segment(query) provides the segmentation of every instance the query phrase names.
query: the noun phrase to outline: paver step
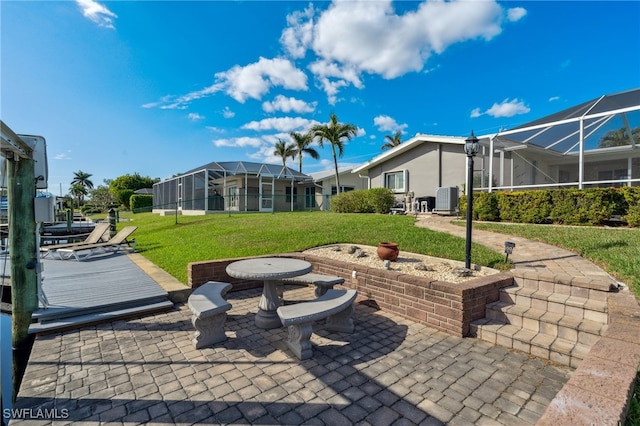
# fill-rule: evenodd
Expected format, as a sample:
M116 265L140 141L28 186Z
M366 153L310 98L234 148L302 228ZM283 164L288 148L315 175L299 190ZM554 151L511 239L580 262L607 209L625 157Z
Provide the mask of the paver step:
M618 284L610 278L604 277L577 277L567 274L555 274L551 275L542 273L534 273L516 269L512 271L515 281L519 286L527 288L540 289L562 294L581 295L588 298L592 294L603 293L607 293L618 290Z
M491 303L486 305L486 318L502 323L514 325L538 333L562 338L572 342L592 345L607 328L606 319L606 314L602 314L601 322L588 319L568 316L558 313L550 312L539 309L515 305L501 301Z
M592 345L573 342L564 338L541 334L510 324L505 324L495 320L485 318L471 323L471 335L487 342L531 354L540 358L550 360L557 363L574 367L584 358Z
M545 290L526 288L515 286L501 288L500 297L501 302L512 303L524 307L537 309L570 317L574 317L604 323L608 321L607 309L607 304L606 300L599 300L575 296L553 293Z

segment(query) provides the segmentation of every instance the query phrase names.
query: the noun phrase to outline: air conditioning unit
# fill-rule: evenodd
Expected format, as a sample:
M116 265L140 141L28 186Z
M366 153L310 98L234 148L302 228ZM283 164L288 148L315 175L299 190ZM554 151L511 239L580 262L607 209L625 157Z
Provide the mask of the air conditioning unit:
M458 207L458 187L440 187L442 188L437 188L436 193L435 207L434 212L440 214L453 214L457 211Z

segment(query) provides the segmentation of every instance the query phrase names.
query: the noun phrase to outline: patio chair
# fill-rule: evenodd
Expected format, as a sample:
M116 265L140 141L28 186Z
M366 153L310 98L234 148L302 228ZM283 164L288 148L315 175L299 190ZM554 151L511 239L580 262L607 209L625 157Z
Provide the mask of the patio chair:
M78 261L85 260L100 251L109 251L116 253L125 246L130 247L135 251L136 245L135 239L128 239L134 233L138 226L126 226L106 242L91 244L79 245L74 247L59 249L57 252L61 260L62 259L69 259L73 257ZM79 252L90 251L86 255L80 255Z
M40 249L43 258L52 253L55 253L58 249L62 249L71 248L83 245L94 244L99 243L105 241L104 236L109 229L109 223L97 223L91 233L87 236L85 240L71 243L66 243L42 246Z

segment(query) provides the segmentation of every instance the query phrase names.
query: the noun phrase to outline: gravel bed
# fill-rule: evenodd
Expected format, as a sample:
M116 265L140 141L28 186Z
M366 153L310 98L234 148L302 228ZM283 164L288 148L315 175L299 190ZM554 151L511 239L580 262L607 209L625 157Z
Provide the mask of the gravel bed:
M498 273L495 269L477 266L470 270L464 268L464 262L456 261L400 251L399 255L396 261L388 263L388 268L384 267L386 263L377 256L376 247L361 245L345 244L337 244L326 246L318 247L304 251L304 253L322 257L354 263L375 268L402 272L407 274L435 279L442 281L457 283Z

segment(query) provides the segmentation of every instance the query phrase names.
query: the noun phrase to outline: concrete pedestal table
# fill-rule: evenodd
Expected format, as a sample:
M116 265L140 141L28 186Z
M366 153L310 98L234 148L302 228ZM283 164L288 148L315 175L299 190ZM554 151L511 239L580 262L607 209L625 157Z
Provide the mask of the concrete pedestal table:
M306 274L312 270L312 266L309 262L297 259L283 258L256 258L243 260L232 263L227 266L226 271L229 276L236 278L251 280L260 280L264 281L263 292L259 304L259 308L255 318L255 323L257 327L264 329L271 329L281 327L282 325L276 311L280 305L276 286L280 279Z

